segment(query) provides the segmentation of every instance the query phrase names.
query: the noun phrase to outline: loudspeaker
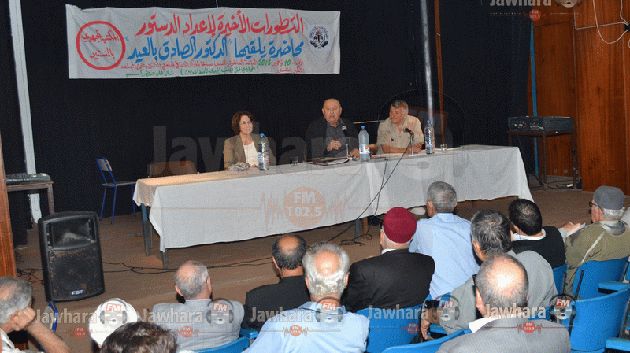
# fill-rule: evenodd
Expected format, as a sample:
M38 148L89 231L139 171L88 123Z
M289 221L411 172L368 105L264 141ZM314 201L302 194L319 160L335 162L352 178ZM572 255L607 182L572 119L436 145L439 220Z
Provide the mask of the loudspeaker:
M59 212L39 220L40 247L44 276L45 293L48 301L67 301L83 299L103 293L105 289L104 284L100 244L98 234L98 220L96 212Z

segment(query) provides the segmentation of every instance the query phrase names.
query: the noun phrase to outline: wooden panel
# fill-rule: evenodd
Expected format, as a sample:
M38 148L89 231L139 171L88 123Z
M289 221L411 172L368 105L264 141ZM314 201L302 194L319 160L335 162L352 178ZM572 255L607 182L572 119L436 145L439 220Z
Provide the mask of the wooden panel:
M557 9L545 8L539 8L542 14L540 23L535 26L536 74L538 110L539 115L555 115L576 117L575 80L572 19L569 12L560 13ZM548 175L557 175L572 176L572 164L570 151L571 145L570 136L564 135L548 139L546 161Z
M623 77L625 78L624 82L625 118L626 128L625 132L626 140L626 186L625 190L626 194L630 194L630 122L630 48L626 45L622 44L623 58ZM626 33L626 38L623 38L626 44L630 39L630 35ZM630 18L630 6L626 8L628 13L626 18Z
M16 272L12 238L11 224L10 223L8 197L6 187L6 181L3 158L0 138L0 276L14 276Z
M621 1L617 0L595 0L595 7L593 7L593 0L584 0L582 3L574 8L575 14L575 27L577 28L595 26L595 14L597 14L597 20L599 25L621 21L620 11L621 7ZM630 0L624 0L624 13L630 3ZM618 34L624 31L622 26L617 26Z
M546 26L554 24L565 23L573 23L573 10L565 8L552 1L551 6L537 6L533 8L539 11L541 17L533 23L536 27L541 26Z
M581 168L585 190L593 190L601 184L607 184L617 186L629 191L626 187L627 172L626 151L626 130L624 101L623 56L623 47L626 43L621 41L615 45L608 45L601 41L595 29L575 30L576 62L578 136ZM614 28L602 29L604 35Z

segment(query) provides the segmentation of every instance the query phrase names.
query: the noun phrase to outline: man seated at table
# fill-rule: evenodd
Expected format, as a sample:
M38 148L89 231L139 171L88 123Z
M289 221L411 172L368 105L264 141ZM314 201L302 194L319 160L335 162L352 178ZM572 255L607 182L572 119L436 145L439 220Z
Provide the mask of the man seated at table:
M422 143L424 142L424 137L420 120L416 117L408 115L408 106L406 102L402 100L396 100L391 103L389 117L384 121L379 124L377 139L378 153L398 153L411 152L415 153L420 152Z
M429 293L429 287L435 266L433 259L425 255L409 251L409 243L417 227L416 219L409 211L401 207L394 207L388 211L384 217L380 235L381 255L355 262L350 268L349 283L343 298L343 302L347 309L354 312L367 307L374 307L388 309L395 309L415 306L423 302Z
M324 101L322 109L323 119L319 118L311 122L308 127L306 133L306 140L308 152L308 159L327 157L346 157L346 152L355 158L359 158L358 143L358 134L352 122L341 120L342 108L338 99L331 98ZM346 144L348 148L346 151Z
M153 308L152 315L155 323L172 331L176 334L178 349L183 350L197 350L219 346L237 339L244 314L244 310L242 304L236 301L220 300L212 301L210 297L212 293L211 281L206 266L199 262L190 260L180 266L175 275L175 291L184 298L185 303L158 303Z
M563 239L558 229L552 226L547 226L543 227L543 222L540 210L534 202L524 199L519 199L513 201L509 206L509 218L512 224L512 244L514 252L518 254L523 251L530 250L538 253L554 268L565 264L565 248Z
M346 252L338 245L327 243L319 243L309 249L303 259L303 263L306 274L306 284L309 290L311 301L305 303L297 309L289 310L275 316L266 322L257 338L247 352L251 353L318 352L340 352L349 353L365 351L369 327L368 318L358 314L347 312L340 302L341 295L348 281L348 271L350 264L350 260Z
M302 263L302 259L306 251L306 241L298 235L289 234L276 239L272 246L272 263L280 279L278 283L258 287L246 292L245 311L245 317L242 326L246 328L260 329L267 319L285 310L294 309L308 301L309 297L305 282Z

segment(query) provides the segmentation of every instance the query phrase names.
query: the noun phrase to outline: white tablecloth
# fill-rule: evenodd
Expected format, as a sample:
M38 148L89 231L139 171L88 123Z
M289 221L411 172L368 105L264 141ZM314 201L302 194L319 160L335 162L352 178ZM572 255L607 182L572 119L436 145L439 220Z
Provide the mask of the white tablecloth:
M405 156L395 168L399 158L395 156L373 160L368 163L353 162L327 167L307 164L277 166L268 171L251 170L244 172L225 171L201 174L143 179L137 181L133 198L136 203L151 206L150 220L160 237L160 250L229 241L244 240L262 236L298 231L350 221L360 216L364 209L369 208L363 215L380 214L395 206L410 207L424 205L428 186L433 181L442 180L452 184L457 191L459 201L489 199L510 196L531 199L520 151L512 147L472 145L428 155ZM383 183L390 176L379 197L375 199Z

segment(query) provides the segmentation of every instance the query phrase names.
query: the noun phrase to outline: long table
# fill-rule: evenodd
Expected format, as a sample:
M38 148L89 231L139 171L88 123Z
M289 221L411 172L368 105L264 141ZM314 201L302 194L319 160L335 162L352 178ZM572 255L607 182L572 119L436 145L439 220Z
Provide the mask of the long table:
M274 166L268 171L253 169L243 172L225 171L158 178L138 179L132 199L140 206L151 206L149 219L160 237L160 249L163 253L169 248L180 248L203 244L234 241L328 226L354 220L360 216L383 214L393 206L412 207L425 205L427 188L434 181L440 180L450 183L457 190L458 200L486 200L509 196L532 199L520 152L516 147L469 145L428 155L423 153L414 156L378 158L366 163L356 161L330 166L319 166L308 163Z

